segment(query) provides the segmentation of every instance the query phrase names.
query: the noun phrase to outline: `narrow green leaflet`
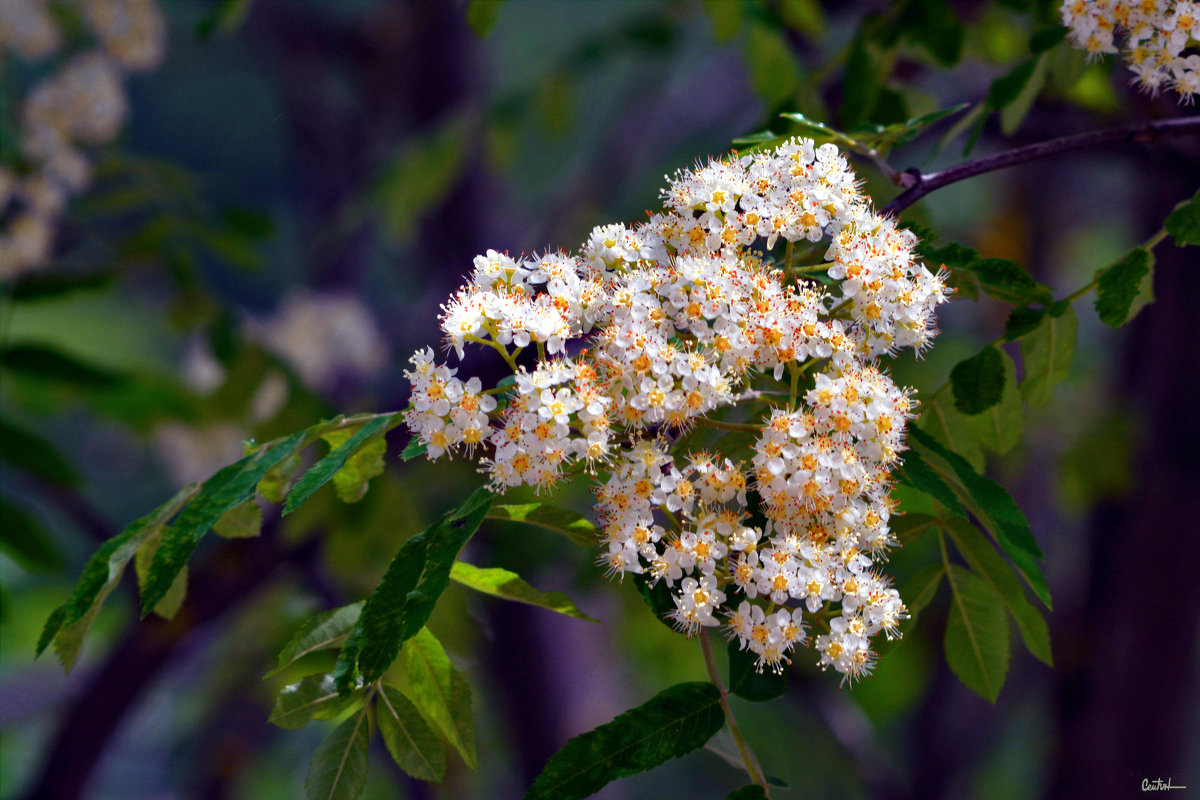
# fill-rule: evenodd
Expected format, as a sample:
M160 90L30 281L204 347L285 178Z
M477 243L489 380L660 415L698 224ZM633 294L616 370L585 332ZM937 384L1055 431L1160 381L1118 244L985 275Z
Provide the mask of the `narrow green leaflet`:
M421 443L419 438L414 436L404 448L400 456L403 461L408 461L421 455L425 454L427 449L425 444Z
M1003 395L1006 381L1004 358L1000 350L993 346L987 346L975 356L958 363L951 371L950 377L956 408L963 413L969 415L978 415L999 403Z
M757 663L759 658L750 650L741 648L738 641L734 639L727 644L727 652L729 663L729 691L741 698L757 702L770 700L785 694L787 687L786 675L769 670L760 670Z
M381 435L402 422L402 415L398 413L373 418L364 423L351 435L345 436L345 429L336 429L321 435L333 445L331 451L304 474L288 494L283 511L285 515L291 513L344 468L350 469L338 489L340 497L353 496L367 480L382 471L381 451L368 452L365 462L352 461L352 457L374 437ZM374 460L379 460L378 471L373 471L375 467Z
M48 441L11 423L0 417L0 459L8 463L53 483L73 486L79 483L78 476L70 465Z
M622 714L610 722L571 740L552 757L525 796L525 800L574 800L590 796L613 780L642 772L703 746L724 724L718 689L709 682L680 683L663 691L646 703Z
M1016 576L992 545L974 525L962 518L952 518L945 521L945 529L970 567L993 586L1013 616L1025 645L1034 656L1047 665L1054 666L1048 627L1043 616L1027 599Z
M403 642L418 632L429 617L438 599L448 584L452 566L459 552L484 519L493 495L485 488L479 488L459 508L448 514L425 531L407 541L390 564L381 582L366 601L356 628L361 633L357 658L358 668L366 682L373 682L395 659Z
M408 681L408 696L421 713L440 734L443 739L456 749L470 768L475 770L477 762L470 689L463 674L454 668L437 638L423 627L417 634L405 643L403 651L403 662Z
M304 445L306 432L299 432L269 444L223 469L202 484L200 491L182 511L172 527L164 533L163 541L152 564L142 597L144 616L157 606L203 537L223 515L253 496L259 482L269 470Z
M186 564L177 575L166 593L153 609L153 613L168 620L173 618L179 610L186 596L188 573ZM135 557L135 570L139 585L144 591L153 559L161 544L161 535L156 535L147 539L137 551Z
M299 729L313 719L327 720L335 718L365 697L365 688L348 694L339 694L331 674L306 676L297 682L284 687L277 696L269 719L271 723L285 729L294 730Z
M994 703L1006 678L1010 655L1009 631L1007 617L1003 603L992 586L964 568L952 564L948 566L947 578L952 590L952 601L944 641L945 656L950 667L963 684L985 699Z
M1175 239L1177 246L1192 245L1200 245L1200 190L1192 198L1179 206L1169 215L1164 224L1165 229Z
M902 546L913 543L928 531L937 528L938 522L936 518L927 514L916 513L892 514L889 523L891 531L898 539Z
M589 548L595 547L597 531L594 524L578 513L563 508L541 503L530 503L514 505L494 505L488 513L488 519L523 522L550 530L562 534L576 543Z
M1004 351L997 350L1001 355L1004 383L1000 400L978 415L968 418L968 422L979 444L998 455L1004 455L1010 451L1019 443L1024 426L1024 413L1014 365L1011 358Z
M1144 278L1151 273L1154 263L1154 256L1149 250L1139 247L1128 252L1117 262L1101 271L1098 276L1095 308L1102 322L1111 327L1120 327L1132 318L1131 311L1134 302L1140 294Z
M945 568L943 564L929 564L906 582L900 596L909 612L914 617L930 603L935 596L945 574Z
M363 605L361 601L356 603L323 612L311 618L301 626L277 656L277 668L267 675L275 674L307 655L312 653L342 645L359 618Z
M1021 350L1025 374L1021 387L1022 395L1027 404L1037 407L1045 405L1051 397L1056 386L1067 377L1075 346L1078 322L1075 312L1070 305L1065 303L1051 309L1034 331L1021 340Z
M361 794L366 784L368 763L369 725L368 710L365 706L361 711L348 719L336 728L321 744L311 760L305 784L307 800L353 800Z
M54 641L57 653L65 669L69 672L77 658L87 632L105 599L118 583L125 567L146 539L159 532L160 527L201 488L194 484L187 487L151 513L135 521L119 534L103 544L87 563L79 580L67 601L52 612L44 626L37 645L38 656Z
M582 612L566 594L559 592L542 592L525 581L517 574L501 568L482 568L457 560L452 567L450 578L456 582L480 592L496 597L536 606L591 622L598 622Z
M986 465L986 461L979 438L975 419L964 414L957 410L950 399L944 395L932 398L922 403L922 412L919 422L920 427L949 449L963 457L978 471L982 471Z
M441 739L429 726L413 703L399 690L385 683L381 688L376 706L376 718L381 735L391 756L406 773L420 780L440 782L444 777L446 766L446 756L445 747Z
M32 516L0 498L0 550L11 557L25 570L51 572L61 567L63 562L62 555L57 546Z
M253 538L260 535L262 523L262 511L255 499L251 498L222 515L213 526L213 531L219 536L232 539L243 538Z
M914 450L909 450L904 454L902 467L900 473L902 482L933 497L949 510L960 514L964 513L953 490L927 463L919 453Z

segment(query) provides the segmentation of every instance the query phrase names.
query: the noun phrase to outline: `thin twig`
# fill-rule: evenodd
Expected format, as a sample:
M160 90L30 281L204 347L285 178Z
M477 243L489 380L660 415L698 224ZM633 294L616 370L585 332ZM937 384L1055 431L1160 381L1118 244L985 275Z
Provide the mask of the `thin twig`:
M700 629L699 638L709 677L720 693L720 704L724 713L727 726L737 746L752 782L762 787L765 795L769 799L769 788L763 772L755 757L745 741L728 702L728 692L722 684L706 630Z
M923 175L914 167L906 172L916 180L910 187L882 208L883 214L895 214L915 203L932 191L977 175L1059 154L1110 144L1148 143L1167 138L1200 134L1200 115L1178 119L1164 120L1058 138L967 161L943 170Z

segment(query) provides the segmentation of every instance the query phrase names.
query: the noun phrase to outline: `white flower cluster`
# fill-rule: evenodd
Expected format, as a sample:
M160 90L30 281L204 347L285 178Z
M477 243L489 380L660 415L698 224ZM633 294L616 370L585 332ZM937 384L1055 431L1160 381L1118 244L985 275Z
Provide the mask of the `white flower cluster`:
M1185 55L1185 49L1200 42L1200 3L1172 0L1068 0L1061 8L1062 23L1069 29L1068 38L1092 57L1118 52L1117 37L1119 31L1123 32L1125 55L1138 86L1153 93L1165 86L1175 90L1185 102L1191 102L1200 90L1200 54Z
M633 573L671 589L674 625L688 634L718 624L757 656L759 668L783 669L794 646L808 642L812 620L825 629L814 638L820 662L854 680L874 665L869 639L879 633L893 636L907 610L876 565L896 541L889 531L891 472L898 464L914 402L878 365L878 357L931 344L936 306L948 299L944 273L933 274L914 258L915 237L874 212L837 147L795 138L773 151L722 159L676 174L663 194L665 208L640 226L606 225L595 230L576 256L558 252L519 260L493 251L477 258L469 281L443 309L446 346L461 355L468 342L496 349L514 370L513 385L484 390L478 378L463 381L425 349L411 359L412 404L405 419L432 459L459 449L484 451L481 463L496 492L524 484L546 490L581 470L595 475L602 564L615 576ZM708 452L673 455L676 443L698 424L752 433L756 440L751 464ZM732 423L711 419L712 412L743 400L768 403L758 422ZM811 252L825 239L831 240L822 262L790 268L797 242ZM532 370L517 365L516 357L528 346L538 351ZM752 385L786 378L783 391L753 390ZM771 252L786 242L782 270ZM804 277L822 271L831 288Z
M118 133L128 110L122 81L127 73L149 69L161 62L166 40L165 24L153 0L75 0L92 37L87 50L62 58L55 72L42 79L29 92L20 110L20 162L0 165L0 278L9 278L40 267L51 253L57 219L71 196L81 193L92 181L91 163L84 149L111 141ZM0 58L11 52L29 61L43 61L56 55L63 46L63 36L45 0L1 0L0 5Z

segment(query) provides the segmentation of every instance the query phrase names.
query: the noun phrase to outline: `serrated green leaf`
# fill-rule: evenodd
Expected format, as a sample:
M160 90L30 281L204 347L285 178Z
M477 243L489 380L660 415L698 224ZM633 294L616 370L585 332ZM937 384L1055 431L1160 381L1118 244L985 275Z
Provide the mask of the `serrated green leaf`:
M171 528L164 534L162 543L151 566L143 594L143 616L149 613L162 599L202 538L223 515L252 497L259 482L269 470L299 449L305 442L306 432L299 432L280 440L266 445L235 463L224 468L202 484L199 492L183 510Z
M777 673L772 670L760 670L757 665L758 657L751 650L740 648L739 641L735 638L728 643L727 648L729 667L729 692L747 700L757 702L767 701L783 695L787 689L787 679L783 673Z
M1191 199L1175 209L1168 217L1164 224L1165 229L1175 240L1178 246L1200 244L1200 190Z
M355 800L362 792L366 784L368 764L369 721L366 707L361 711L343 722L319 746L311 761L305 783L307 800Z
M381 436L360 447L333 476L334 486L340 500L346 503L355 503L362 499L368 489L369 481L385 471L384 456L386 452L386 440ZM326 435L326 439L334 446L342 443ZM347 434L343 439L350 439Z
M63 558L59 549L34 518L0 497L0 550L12 558L26 571L53 572L62 566Z
M944 564L930 564L925 567L905 583L901 593L901 597L911 615L915 616L929 604L935 596L945 573Z
M964 513L953 490L927 463L923 457L916 450L908 450L903 457L903 465L900 471L901 482L933 497L948 510L957 513Z
M1050 288L1034 280L1022 266L1013 260L993 258L978 258L965 267L975 274L983 291L993 298L1015 305L1024 305L1032 302L1048 304L1053 300Z
M153 613L165 619L171 620L178 612L186 596L187 588L188 572L186 564L177 575L166 593L153 609ZM135 569L139 587L145 587L153 559L161 544L161 533L148 538L137 551L135 557Z
M945 520L945 529L970 567L992 585L1011 613L1026 646L1033 655L1047 665L1054 666L1048 627L1043 617L1035 607L1027 601L1019 580L1012 570L978 528L965 519L956 517Z
M382 580L366 601L356 629L361 631L360 648L357 658L358 668L366 682L372 682L384 672L396 658L402 643L417 633L428 619L438 599L448 584L452 566L459 552L484 519L493 495L485 488L480 488L461 505L425 531L405 543L390 564Z
M1098 276L1095 308L1102 322L1111 327L1120 327L1131 318L1131 307L1141 291L1143 280L1150 272L1154 264L1154 254L1141 246L1130 251L1115 263L1101 271Z
M1020 341L1025 375L1020 387L1023 398L1027 404L1036 407L1043 406L1050 400L1056 386L1068 376L1070 364L1074 351L1078 326L1076 314L1070 305L1064 305L1056 311L1052 309L1043 319L1037 328Z
M121 533L104 543L89 560L68 600L52 612L44 626L36 648L39 656L52 641L65 670L70 671L76 660L86 634L105 600L118 583L126 566L146 539L158 533L162 525L199 491L200 487L194 484L185 488L161 506L128 526Z
M470 688L464 675L453 667L440 642L428 629L422 628L417 634L404 643L403 662L408 681L408 696L443 739L457 750L469 768L476 769L477 761Z
M703 746L724 724L719 691L711 683L680 683L663 691L646 703L622 714L609 723L572 739L552 757L525 796L525 800L575 800L589 796L613 780L642 772Z
M431 729L413 703L397 689L385 683L381 688L376 706L376 717L380 732L387 748L393 759L406 773L420 780L439 782L443 779L446 767L445 747L439 736Z
M895 123L887 127L877 143L877 147L889 148L901 145L909 142L921 135L926 129L945 118L960 112L969 107L970 103L963 103L953 107L932 112L915 118L909 119L902 123Z
M634 574L632 579L644 601L650 608L658 621L669 628L676 630L670 616L676 608L671 590L664 581L652 581L646 572Z
M70 486L78 485L79 479L73 468L58 452L56 448L43 438L13 424L7 420L0 418L0 459L11 465L27 471L52 483Z
M328 720L336 718L365 696L365 688L348 694L339 694L331 674L306 676L299 681L285 686L277 696L269 720L273 724L288 730L297 730L313 719Z
M367 453L363 462L348 463L375 437L382 435L402 422L402 413L378 416L365 422L339 444L334 445L329 453L310 468L297 482L286 498L283 514L290 514L340 471L347 467L351 470L343 480L338 494L357 492L362 484L372 476L371 470L375 467L374 460L378 460L379 473L382 471L382 451L378 450ZM345 429L336 429L322 434L322 438L333 441L340 439Z
M451 569L451 579L479 592L500 598L532 605L591 622L598 622L581 611L570 597L560 592L542 592L525 581L517 574L501 568L482 568L457 560Z
M999 403L1003 395L1006 381L1004 359L1000 351L994 346L988 346L971 358L960 362L951 370L950 377L956 408L967 415L978 415Z
M277 666L268 676L276 674L305 656L318 651L340 646L345 640L359 618L363 605L362 601L323 612L309 619L300 627L277 656Z
M488 519L523 522L562 534L576 543L589 548L595 548L597 532L594 524L578 513L559 507L536 502L526 504L494 505L488 513Z
M995 702L1006 678L1010 655L1009 627L1003 602L991 585L964 568L951 564L948 569L947 578L952 590L952 601L944 639L945 656L950 667L963 684L990 702Z
M267 472L257 486L257 492L269 502L278 504L283 502L294 481L295 473L301 464L302 452L297 451L281 461Z
M999 455L1006 454L1019 443L1024 425L1024 413L1017 381L1015 366L1006 352L996 350L1001 353L1004 383L1000 401L981 413L969 419L978 441L984 447Z
M261 535L262 517L262 511L255 499L251 498L223 515L214 523L213 530L219 536L230 539L245 538L253 538Z
M752 784L740 788L732 792L726 796L725 800L766 800L767 796L763 787Z

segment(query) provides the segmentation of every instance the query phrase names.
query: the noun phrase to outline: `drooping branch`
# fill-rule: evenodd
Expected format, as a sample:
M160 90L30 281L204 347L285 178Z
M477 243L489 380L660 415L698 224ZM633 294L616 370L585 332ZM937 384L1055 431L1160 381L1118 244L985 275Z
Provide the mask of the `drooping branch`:
M1200 135L1200 115L1176 119L1164 120L1062 137L967 161L940 171L924 174L915 168L910 168L901 177L901 184L909 187L883 208L883 213L897 214L936 189L985 173L1063 153L1083 150L1109 144L1149 143L1162 139L1191 135Z

